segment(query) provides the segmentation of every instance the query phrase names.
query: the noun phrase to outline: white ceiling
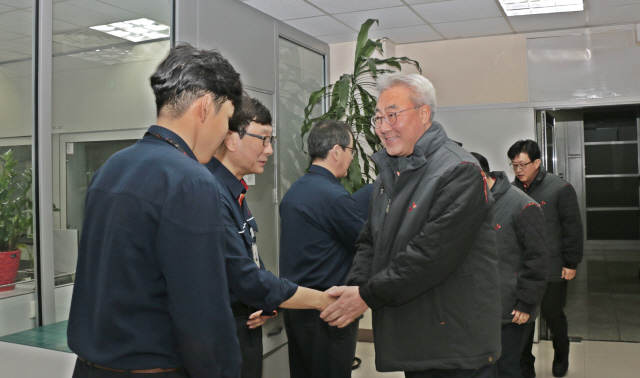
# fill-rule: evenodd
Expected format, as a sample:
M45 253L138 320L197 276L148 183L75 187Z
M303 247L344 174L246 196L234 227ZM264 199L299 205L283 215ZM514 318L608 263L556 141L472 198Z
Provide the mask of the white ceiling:
M498 35L568 29L585 27L640 23L640 0L584 0L585 10L581 12L574 12L508 17L504 14L498 0L239 0L327 43L345 42L356 40L360 25L369 18L379 19L379 25L371 28L370 37L375 38L387 37L399 44Z

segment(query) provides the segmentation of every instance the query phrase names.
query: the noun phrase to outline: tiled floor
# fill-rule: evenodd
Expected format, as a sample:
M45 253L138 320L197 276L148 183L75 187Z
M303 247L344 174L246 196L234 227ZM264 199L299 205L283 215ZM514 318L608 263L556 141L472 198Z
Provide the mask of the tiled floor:
M570 336L576 336L586 340L623 341L629 341L640 342L640 281L638 274L640 267L640 251L585 251L583 262L578 266L578 273L575 280L569 283L568 300L566 310L569 323L569 330Z
M583 341L582 343L571 343L570 362L569 371L566 378L640 378L640 344L636 343L607 342L595 341ZM377 377L386 378L404 378L403 372L380 373L375 370L375 355L373 343L358 343L357 356L362 359L361 367L353 371L352 378L373 378ZM536 365L537 378L552 378L551 367L553 356L553 349L550 341L543 341L538 344L534 344L533 353L537 356Z

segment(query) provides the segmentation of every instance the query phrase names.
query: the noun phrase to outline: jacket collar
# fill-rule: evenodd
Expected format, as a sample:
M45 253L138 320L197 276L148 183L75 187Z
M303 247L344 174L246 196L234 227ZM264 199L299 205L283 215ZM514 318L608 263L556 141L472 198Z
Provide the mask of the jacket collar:
M546 168L542 165L540 165L539 170L539 172L528 187L526 187L522 181L518 179L516 175L514 182L518 187L522 189L526 192L529 192L536 188L539 184L543 181L547 174Z
M179 145L187 156L197 161L197 159L195 155L190 148L182 138L172 131L168 129L161 126L153 125L146 131L153 135L154 138L156 134L162 138L169 139Z
M331 172L325 168L318 165L313 164L309 167L308 171L309 173L318 174L327 178L331 181L337 184L341 185L340 181Z
M223 165L220 161L213 157L210 162L205 165L209 170L216 178L222 185L226 186L234 198L238 198L242 193L246 193L246 188L242 180L238 180L228 169L227 167Z
M449 139L441 124L434 120L429 129L419 138L414 147L413 152L408 158L409 162L406 169L409 170L416 169L426 163L427 158L445 143ZM384 149L372 155L372 158L379 167L390 165L388 159L397 158L388 155L386 149Z
M506 173L502 171L494 171L489 174L496 181L491 189L491 193L493 196L496 202L503 194L507 192L512 185L508 180Z

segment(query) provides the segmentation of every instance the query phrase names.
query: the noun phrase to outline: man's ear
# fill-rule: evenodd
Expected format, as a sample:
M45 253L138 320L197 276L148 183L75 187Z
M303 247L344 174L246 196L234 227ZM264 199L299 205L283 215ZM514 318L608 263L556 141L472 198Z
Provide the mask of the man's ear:
M536 159L534 162L534 166L536 170L537 169L539 168L541 164L541 160L540 159Z
M211 113L213 110L213 104L212 99L210 94L206 94L197 100L198 102L198 115L202 124L206 121L208 116L212 115Z
M236 132L231 131L227 131L227 133L224 140L224 143L228 151L233 152L237 151L239 147L238 145L239 141L239 134Z
M429 106L427 105L423 105L419 110L421 118L421 120L423 124L424 125L428 124L431 117L431 110Z

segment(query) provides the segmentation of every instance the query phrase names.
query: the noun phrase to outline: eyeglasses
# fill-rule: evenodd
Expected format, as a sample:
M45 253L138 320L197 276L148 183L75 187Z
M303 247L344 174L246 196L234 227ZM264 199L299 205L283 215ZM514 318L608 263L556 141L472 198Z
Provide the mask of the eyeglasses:
M389 126L392 126L396 124L397 120L397 116L398 114L406 111L415 109L420 108L425 105L420 105L422 106L417 106L413 108L407 109L401 111L395 112L389 112L387 113L383 116L375 116L371 117L371 122L375 129L376 128L380 128L382 125L382 120L384 119Z
M529 162L525 164L517 164L511 163L509 164L512 168L515 172L516 171L520 169L525 169L527 165L528 165L534 162L532 161Z
M346 146L341 146L341 145L339 146L343 148L343 150L347 148L351 150L351 154L354 158L356 156L357 152L358 151L354 148Z
M254 137L262 140L263 142L263 146L266 147L275 143L276 137L277 136L263 136L250 133L246 132L240 134L245 135L246 135Z

